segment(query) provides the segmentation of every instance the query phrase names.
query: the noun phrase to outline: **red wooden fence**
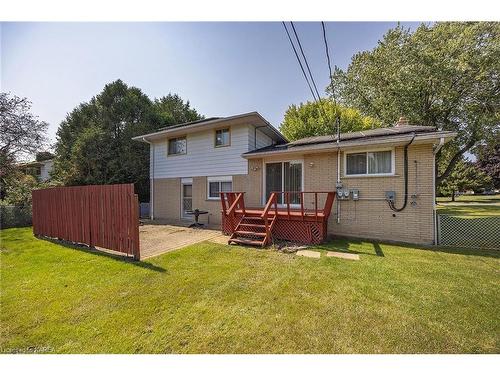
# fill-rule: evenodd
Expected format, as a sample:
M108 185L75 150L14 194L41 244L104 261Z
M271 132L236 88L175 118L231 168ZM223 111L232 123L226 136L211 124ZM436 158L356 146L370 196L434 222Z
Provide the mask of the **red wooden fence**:
M92 247L96 246L131 255L136 259L140 259L139 236L139 216L138 199L134 192L134 184L119 184L114 185L77 186L71 187L58 187L33 191L33 231L35 235L50 237L88 245Z

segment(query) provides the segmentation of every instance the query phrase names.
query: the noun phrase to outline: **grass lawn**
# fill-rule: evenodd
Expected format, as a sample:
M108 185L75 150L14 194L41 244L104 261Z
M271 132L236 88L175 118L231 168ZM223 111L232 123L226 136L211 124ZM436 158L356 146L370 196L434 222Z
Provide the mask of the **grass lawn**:
M456 202L469 203L500 203L500 195L498 194L496 195L461 195L455 198ZM451 197L438 197L436 198L438 202L451 202Z
M353 241L336 241L320 247L323 252L328 249L348 250L360 254L360 262L333 258L310 259L268 250L251 249L205 242L141 262L132 262L35 239L29 228L1 230L1 352L114 353L457 353L465 352L500 353L500 252L479 250L437 250Z
M440 203L436 207L437 213L440 214L474 218L475 217L496 216L500 216L500 204L486 204L482 205L466 204L456 204L448 203L446 204Z
M457 197L455 202L451 202L450 198L438 197L437 199L438 203L436 208L438 213L469 218L489 216L500 216L500 195L464 195Z

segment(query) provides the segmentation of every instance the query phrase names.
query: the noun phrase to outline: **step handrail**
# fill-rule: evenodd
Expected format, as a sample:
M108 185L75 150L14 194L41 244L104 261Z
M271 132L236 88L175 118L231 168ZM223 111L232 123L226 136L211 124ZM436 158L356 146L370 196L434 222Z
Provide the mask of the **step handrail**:
M228 218L230 223L231 228L231 232L234 232L237 226L236 221L236 210L239 206L242 210L244 216L245 213L244 192L220 192L221 201L222 209L224 216ZM231 205L227 211L226 209L226 199L227 197L227 203Z
M277 217L278 213L277 200L277 196L275 192L272 192L267 202L263 212L260 217L264 220L265 229L266 233L265 242L267 243L269 239L271 234L270 232L270 228L268 220L268 214L270 210L272 205L274 204L275 216L274 220Z
M244 197L244 193L242 192L238 193L236 193L236 198L230 207L228 211L227 215L234 215L236 209L241 203L241 207L243 211L243 214L245 214Z
M238 203L240 203L244 213L245 211L244 200L243 196L244 192L220 192L219 194L220 196L223 214L226 216L233 213L237 208ZM229 205L229 209L227 208ZM240 201L241 198L241 203Z
M278 211L277 204L277 196L275 192L272 192L265 206L262 215L261 213L261 218L264 219L267 217L268 213L270 210L272 205L274 204L275 215L277 215Z

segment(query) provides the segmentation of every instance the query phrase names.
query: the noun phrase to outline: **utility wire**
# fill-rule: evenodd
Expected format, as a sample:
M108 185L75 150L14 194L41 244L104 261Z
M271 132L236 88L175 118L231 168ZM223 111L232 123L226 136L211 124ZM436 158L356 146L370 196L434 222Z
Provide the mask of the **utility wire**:
M326 34L326 28L324 23L322 20L321 25L322 23L323 36L328 64L330 81L331 82L332 94L334 103L336 103L335 91L333 86L332 71L330 57L328 44Z
M282 24L286 32L291 45L303 74L306 81L308 85L312 95L315 102L318 102L318 99L316 97L310 82L305 71L294 44L292 40L289 32L284 21L282 21Z
M323 21L321 21L323 33L323 37L324 41L328 65L330 80L332 92L332 96L335 107L336 107L336 97L333 82L332 74L331 63L328 44L326 34L326 29L325 25ZM339 144L340 140L341 133L340 128L340 117L338 114L336 117L336 121L337 145Z
M301 43L293 23L294 22L290 21L291 26L296 39L303 58L310 77L312 83L318 98L319 99L322 97L319 93L310 68L306 57Z

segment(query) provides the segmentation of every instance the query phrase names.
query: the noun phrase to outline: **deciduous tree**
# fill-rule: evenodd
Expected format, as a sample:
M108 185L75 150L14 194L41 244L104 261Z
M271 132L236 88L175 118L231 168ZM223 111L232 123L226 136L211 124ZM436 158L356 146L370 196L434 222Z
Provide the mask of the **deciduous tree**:
M46 122L39 120L37 116L32 113L31 107L31 103L27 98L23 98L5 93L0 93L0 199L4 198L8 179L15 171L15 162L34 154L44 146L46 142L46 132L48 125Z
M496 189L500 188L500 140L496 141L498 142L481 145L476 148L477 164L478 168L491 177L493 184Z
M291 141L301 138L313 136L336 134L336 127L335 122L337 117L340 117L341 132L348 132L379 127L381 126L380 122L370 117L364 116L356 109L346 107L335 103L329 99L322 99L318 102L309 102L298 105L291 105L287 110L285 114L283 123L281 124L280 131Z
M500 22L444 22L430 25L421 24L413 33L400 26L388 31L373 50L356 54L346 71L336 69L333 78L333 86L343 103L360 109L364 114L372 116L387 124L394 123L399 116L404 115L414 124L433 126L440 130L456 131L458 135L455 140L446 145L437 156L442 167L436 178L437 184L448 177L465 153L471 150L479 141L499 136L500 110Z
M134 183L141 200L149 200L149 145L131 140L134 136L145 134L176 123L200 119L202 117L177 95L168 95L153 102L139 88L126 86L120 79L105 86L102 92L95 96L87 103L83 103L69 113L59 127L57 134L56 157L53 176L65 184L74 185L126 183Z
M482 171L472 162L465 160L460 160L457 164L453 171L443 180L438 189L438 194L445 196L451 196L453 202L455 199L456 192L459 192L468 190L472 190L476 191L481 188L486 189L490 187L492 183L492 178Z

